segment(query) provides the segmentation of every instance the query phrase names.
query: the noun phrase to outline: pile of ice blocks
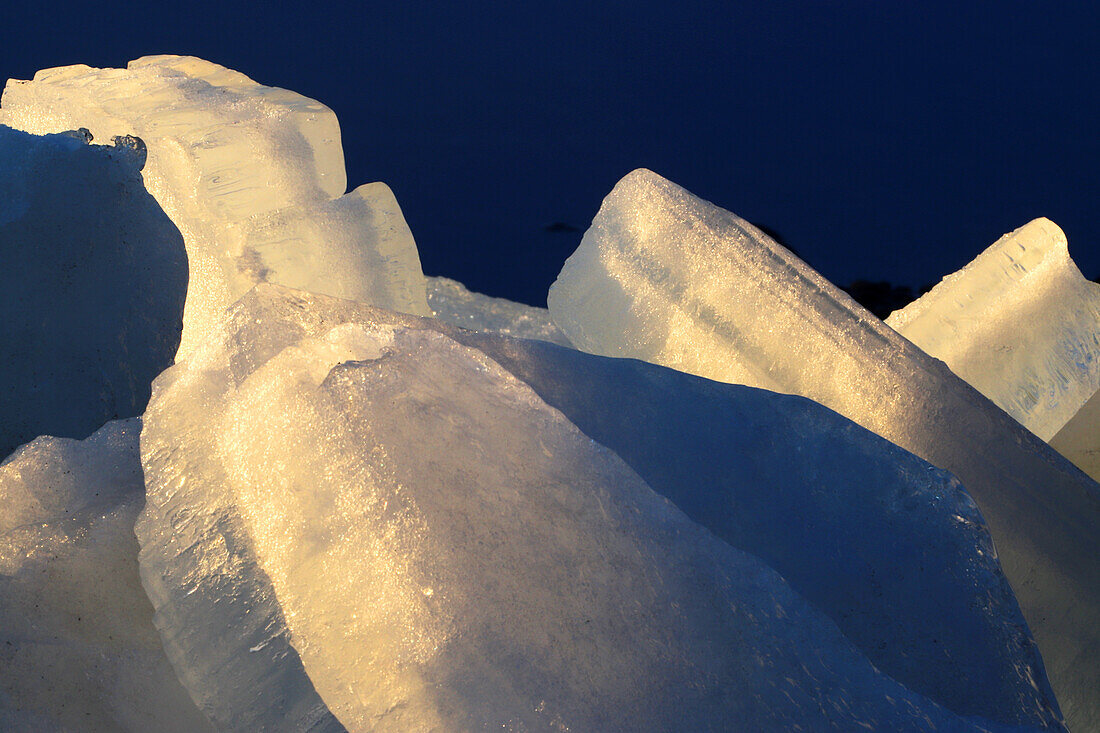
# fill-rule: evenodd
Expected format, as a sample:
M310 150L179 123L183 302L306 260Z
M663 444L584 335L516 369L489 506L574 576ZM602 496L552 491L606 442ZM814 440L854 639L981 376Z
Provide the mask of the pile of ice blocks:
M0 112L0 334L0 660L0 729L40 731L724 731L728 730L1085 731L1100 729L1100 487L1058 451L1096 478L1100 440L1100 290L1076 272L1060 229L1043 219L1016 230L884 324L750 224L645 169L628 174L608 196L540 309L471 292L454 280L424 277L413 237L389 188L377 182L347 192L338 120L323 104L195 58L140 58L125 69L57 68L6 85Z

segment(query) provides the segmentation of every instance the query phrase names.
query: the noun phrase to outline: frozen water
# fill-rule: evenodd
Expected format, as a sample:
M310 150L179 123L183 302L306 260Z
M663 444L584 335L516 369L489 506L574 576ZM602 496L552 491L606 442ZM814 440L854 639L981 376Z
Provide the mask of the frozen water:
M346 179L338 122L330 108L290 91L260 85L240 73L192 57L154 56L132 61L126 69L95 69L81 65L39 71L32 81L9 80L0 105L0 122L32 132L52 132L84 126L100 141L115 135L137 135L148 145L146 184L183 233L191 268L180 357L185 359L211 332L226 307L257 282L269 280L427 316L423 277L412 236L394 197L384 184L367 185L345 195Z
M748 729L868 725L879 729L997 728L976 718L966 722L875 670L859 650L887 638L897 670L976 715L990 712L1015 724L1058 726L1036 654L994 562L980 517L952 479L808 401L706 382L640 363L604 360L545 343L474 333L349 302L261 285L231 308L224 336L158 379L142 442L150 501L138 526L143 570L168 649L215 720L258 728L282 718L264 710L269 699L318 715L317 694L349 730L478 729L489 727L613 730L726 729L734 719ZM811 606L763 562L716 539L659 497L615 455L585 436L516 376L574 403L563 408L614 434L633 419L634 459L666 440L665 453L691 448L673 431L708 418L719 442L739 435L740 445L724 468L692 477L687 470L700 451L673 462L663 478L656 462L641 466L701 515L730 502L710 525L792 567L808 562L797 581L814 595ZM854 512L831 492L853 487L853 463L893 493ZM762 467L812 432L836 460L822 465L814 442L794 478ZM817 606L832 614L862 614L869 631L853 644ZM901 656L956 653L955 668L933 661L921 670ZM980 674L979 690L957 690L931 677L946 668L957 683ZM897 533L906 558L881 555L884 533ZM731 405L757 421L741 431L726 427ZM916 641L939 628L947 631L938 650ZM645 435L646 411L669 424ZM633 397L641 401L622 417L609 414ZM848 565L830 584L815 574ZM924 561L925 580L903 566ZM645 398L653 387L665 388L669 395ZM212 654L238 666L207 663ZM706 507L711 488L722 497Z
M0 459L17 446L43 434L85 438L111 418L138 416L149 399L151 380L172 363L179 341L188 274L186 255L180 233L143 186L141 149L132 140L119 140L114 146L89 145L81 133L35 136L0 126L0 379Z
M133 525L143 503L144 489L138 449L138 420L111 422L85 441L44 437L25 445L0 467L0 728L13 731L92 730L197 733L211 729L173 673L152 622L153 610L140 585Z
M464 329L496 333L512 337L542 340L570 347L569 342L551 320L548 310L527 305L470 291L462 283L444 277L427 277L427 292L428 304L435 318Z
M1100 481L1100 392L1096 392L1050 441L1051 446L1095 480Z
M596 353L639 358L722 381L737 382L805 396L826 405L958 477L976 501L990 527L1003 566L1043 654L1047 671L1071 728L1100 728L1100 488L948 369L894 332L781 246L740 218L695 196L650 171L637 170L616 185L548 295L552 317L573 344Z
M525 382L588 435L613 450L652 487L723 540L770 563L794 589L828 615L880 670L955 711L1022 725L1052 724L1060 717L1036 649L997 561L986 527L971 499L955 478L810 400L737 385L722 384L635 360L610 359L548 346L458 334L464 343L474 345Z
M1066 238L1060 227L1046 219L1037 219L999 239L965 268L949 276L921 298L891 315L885 322L929 354L944 361L957 374L1044 440L1050 440L1100 386L1100 286L1086 280L1070 258Z

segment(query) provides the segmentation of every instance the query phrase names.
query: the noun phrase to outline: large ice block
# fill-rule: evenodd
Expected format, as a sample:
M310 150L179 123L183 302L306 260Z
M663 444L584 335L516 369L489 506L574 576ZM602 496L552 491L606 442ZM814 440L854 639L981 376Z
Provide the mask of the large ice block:
M428 304L434 317L447 323L469 330L497 333L518 338L538 339L569 347L569 342L551 320L548 310L482 294L468 290L462 283L444 277L427 277L427 294Z
M330 108L290 91L261 85L241 74L194 57L150 56L130 62L126 69L95 69L81 65L42 70L31 81L9 80L0 103L0 123L38 133L85 127L98 139L135 134L149 147L145 178L149 189L183 233L192 270L179 357L185 358L210 334L225 307L258 282L268 280L418 314L428 314L420 263L411 233L391 192L384 184L372 184L348 193L338 122Z
M850 299L786 249L743 220L647 170L637 170L620 181L605 201L577 251L571 256L549 293L549 308L556 323L575 346L595 353L640 358L722 381L738 382L806 396L831 408L958 477L976 501L990 527L1003 566L1043 654L1047 671L1070 726L1085 730L1100 726L1100 488L982 395Z
M1038 659L973 506L951 478L809 401L698 380L642 363L605 360L545 343L471 332L346 301L264 285L232 306L221 338L159 378L141 442L150 498L138 527L143 572L167 646L207 713L230 729L271 724L266 700L318 714L318 696L348 730L471 729L563 726L573 730L703 730L728 728L731 720L753 729L840 727L998 729L998 723L1058 729L1058 716ZM660 498L616 456L581 433L561 413L638 444L631 460L661 444L673 460L640 466L699 514L712 514L709 529L751 547L735 549L694 524ZM722 469L691 476L686 467L713 458L675 434L688 423L736 446ZM865 651L870 645L904 677L973 720L963 720L872 667ZM882 480L883 496L851 512L840 490ZM793 571L795 590L745 549ZM756 422L742 426L728 421L731 406ZM562 399L551 407L535 391ZM659 421L651 433L641 413Z
M106 731L202 733L213 729L193 703L173 672L152 622L153 610L139 582L134 522L143 505L144 488L138 448L139 420L113 421L84 441L44 437L25 445L0 466L0 729L12 731Z
M152 379L171 364L179 343L188 275L186 255L180 232L144 188L141 171L143 155L135 140L121 139L114 145L89 145L83 133L35 136L0 125L0 430L0 459L40 434L85 438L112 418L139 416L148 401Z
M1049 441L1100 387L1100 285L1086 281L1069 256L1066 237L1058 226L1046 219L1038 219L1002 237L963 269L949 276L922 297L890 315L886 323L929 354L944 361L956 373L1041 438Z

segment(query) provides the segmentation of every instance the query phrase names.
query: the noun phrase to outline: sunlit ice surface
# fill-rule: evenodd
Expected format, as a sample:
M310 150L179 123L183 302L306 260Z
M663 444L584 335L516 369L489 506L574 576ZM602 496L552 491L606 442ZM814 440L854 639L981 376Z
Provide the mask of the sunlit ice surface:
M139 419L111 422L84 441L43 436L27 444L0 465L0 607L0 728L9 731L99 730L144 732L199 733L212 730L175 675L153 624L153 610L139 581L134 523L144 503L144 484L138 453Z
M1100 723L1100 488L945 366L896 333L780 245L743 220L645 169L624 177L605 200L577 251L569 258L547 297L553 319L575 346L594 353L643 359L715 379L808 396L957 476L976 501L990 527L1004 567L1043 654L1047 669L1068 722L1087 729Z
M468 330L490 332L520 338L536 339L569 346L569 342L552 321L548 310L489 296L468 290L462 283L443 277L427 277L427 292L428 304L434 318Z
M551 312L472 293L449 279L424 280L411 233L389 188L374 183L347 194L337 119L324 105L196 58L141 58L126 69L55 68L6 87L0 117L28 129L89 129L98 141L120 134L148 153L148 185L183 232L192 271L178 364L159 378L136 465L135 423L114 423L86 442L35 440L0 470L11 526L1 551L15 640L31 651L51 635L67 650L65 673L52 670L47 654L24 652L0 699L0 719L6 727L57 727L83 713L122 728L260 730L680 730L861 728L899 730L1061 730L1061 714L970 487L982 506L1070 719L1085 730L1096 720L1096 488L1007 415L750 225L644 170L630 175L612 193L551 295ZM585 349L648 359L721 379L805 394L957 472L964 483L809 399L707 380L631 359L609 359L566 348L576 338ZM98 624L129 623L132 636L96 637L81 626L85 611ZM140 576L152 610L136 590L132 528L140 538Z
M1002 237L963 269L947 277L924 296L888 317L886 323L931 355L946 362L951 369L1044 440L1050 440L1100 387L1100 286L1085 279L1070 257L1066 237L1060 228L1048 219L1038 219Z
M318 711L317 700L348 730L524 730L721 730L734 724L762 730L825 725L907 730L1002 729L986 719L957 716L877 670L832 621L765 564L693 523L612 452L583 433L491 354L490 343L503 352L578 354L552 345L472 333L358 304L262 285L232 307L221 336L159 378L141 442L149 499L137 527L143 571L167 650L203 710L224 729L245 729L293 719L295 725L334 725ZM1058 715L1032 681L1030 709L1002 711L1016 721L1058 728ZM964 526L959 529L970 559L998 575ZM1009 601L993 625L1011 620L1014 604ZM1027 638L1002 646L1025 650Z
M0 123L38 134L87 128L97 141L120 135L137 135L150 150L144 173L146 186L183 233L191 270L179 357L185 358L208 337L226 307L259 281L269 281L373 303L398 310L428 315L423 278L413 238L393 194L384 183L366 184L345 195L347 182L336 114L322 104L287 90L264 86L235 71L193 57L153 56L132 61L126 69L96 69L81 65L42 70L31 81L9 80L0 103Z

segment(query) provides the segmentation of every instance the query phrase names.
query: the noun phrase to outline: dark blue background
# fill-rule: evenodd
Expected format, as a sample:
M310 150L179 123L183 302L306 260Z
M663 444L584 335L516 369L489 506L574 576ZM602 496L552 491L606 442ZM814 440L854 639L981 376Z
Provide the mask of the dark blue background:
M454 276L478 290L542 305L549 285L616 180L634 167L647 167L769 229L837 284L861 278L919 286L963 265L1002 233L1044 214L1063 226L1085 276L1100 275L1100 220L1094 211L1100 190L1100 92L1096 78L1100 13L1095 3L825 1L736 3L654 2L265 4L226 2L161 4L49 3L5 8L0 26L0 76L28 79L38 68L75 63L114 67L147 53L194 54L313 97L333 107L341 121L351 186L382 179L393 188L417 239L426 273ZM580 231L547 232L555 221Z

